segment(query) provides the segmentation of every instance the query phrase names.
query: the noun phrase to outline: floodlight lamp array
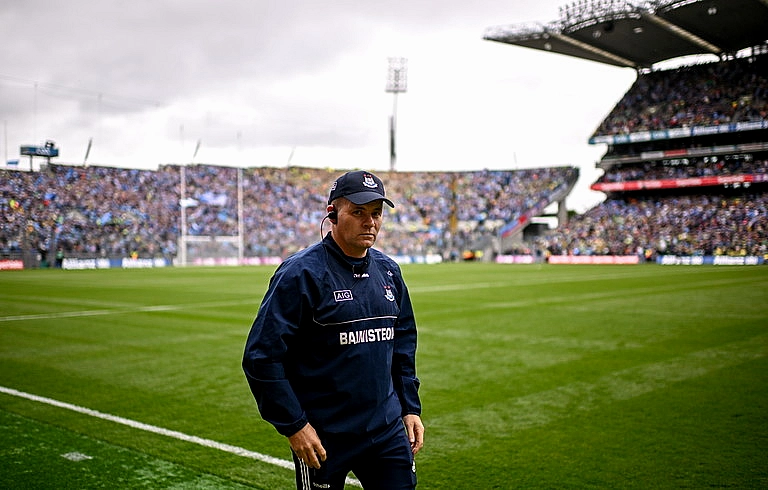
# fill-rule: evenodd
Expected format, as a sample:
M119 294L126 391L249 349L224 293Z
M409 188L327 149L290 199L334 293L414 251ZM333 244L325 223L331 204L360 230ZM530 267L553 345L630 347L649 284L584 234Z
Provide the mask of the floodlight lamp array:
M484 39L503 41L516 41L534 39L544 39L548 38L550 32L559 32L559 26L554 23L545 25L540 23L525 23L517 25L493 26L486 29L483 36Z
M678 8L694 3L700 2L702 0L651 0L650 3L653 7L652 10L660 11L661 10L670 10Z
M578 0L570 4L560 8L560 21L563 31L575 30L591 26L603 22L639 16L638 11L639 8L626 0Z
M398 93L407 92L407 58L388 58L388 72L386 88L386 92Z

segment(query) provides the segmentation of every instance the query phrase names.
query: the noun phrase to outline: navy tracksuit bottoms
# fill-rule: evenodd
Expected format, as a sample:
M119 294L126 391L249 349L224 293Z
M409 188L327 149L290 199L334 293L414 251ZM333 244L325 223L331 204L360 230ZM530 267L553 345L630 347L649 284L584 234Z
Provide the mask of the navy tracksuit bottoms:
M318 433L328 458L322 464L320 469L310 468L293 454L294 463L296 468L296 481L298 490L343 490L347 476L351 471L366 490L413 490L416 485L416 473L414 459L405 429L401 420L397 421L379 432L365 435Z

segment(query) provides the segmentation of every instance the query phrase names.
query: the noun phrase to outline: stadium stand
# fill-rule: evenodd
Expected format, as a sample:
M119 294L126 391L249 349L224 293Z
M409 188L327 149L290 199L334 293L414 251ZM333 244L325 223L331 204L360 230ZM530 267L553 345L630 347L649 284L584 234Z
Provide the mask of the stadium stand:
M768 261L768 30L768 3L753 0L655 1L633 4L627 1L579 1L561 8L561 19L542 26L500 26L487 29L484 39L637 69L637 80L598 126L589 143L607 145L607 151L596 166L605 172L590 188L606 193L606 201L547 234L531 238L534 244L547 255L586 256L634 256L644 260L659 260L664 257L756 257ZM655 64L688 55L706 55L718 60L683 65L670 69L656 69Z
M58 264L63 257L94 258L163 258L172 264L178 257L182 231L181 166L166 165L154 170L50 164L37 171L0 170L0 253L3 257L22 256L33 266ZM459 172L396 172L385 175L389 193L398 204L385 222L386 239L380 245L389 253L401 256L423 256L434 254L446 259L461 257L466 252L499 253L499 228L527 214L534 205L555 203L573 185L578 174L574 168L558 167L522 170ZM200 242L191 238L192 257L234 253L234 240L217 249L210 246L215 237L237 236L242 222L244 257L285 257L319 240L328 185L341 170L288 167L237 168L208 165L192 165L184 168L184 216L187 237L201 237ZM238 206L238 179L242 181L242 206Z
M655 260L657 255L695 256L763 256L768 252L766 248L768 233L768 195L741 192L736 195L712 194L665 196L644 195L633 198L610 199L552 233L538 239L540 245L554 255L638 255L647 260Z

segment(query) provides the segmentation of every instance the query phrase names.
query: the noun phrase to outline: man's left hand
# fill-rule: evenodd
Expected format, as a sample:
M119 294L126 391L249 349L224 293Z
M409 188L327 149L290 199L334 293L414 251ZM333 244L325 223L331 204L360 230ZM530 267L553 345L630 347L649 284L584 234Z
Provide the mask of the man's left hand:
M416 455L423 446L425 428L421 420L420 416L413 414L409 414L403 417L403 420L409 440L413 454Z

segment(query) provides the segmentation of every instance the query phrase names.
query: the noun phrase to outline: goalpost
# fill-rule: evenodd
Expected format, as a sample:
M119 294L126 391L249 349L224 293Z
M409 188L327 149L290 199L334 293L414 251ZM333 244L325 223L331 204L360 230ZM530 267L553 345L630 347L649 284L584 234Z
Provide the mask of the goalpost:
M243 244L241 239L241 235L225 236L210 236L182 235L179 239L179 266L194 265L238 265L242 263L243 253Z
M181 231L178 241L178 266L195 265L239 265L243 263L244 253L243 186L243 169L239 167L237 175L237 235L224 235L204 236L188 234L186 211L187 207L198 205L197 201L186 196L186 167L181 164L180 173L180 203Z

